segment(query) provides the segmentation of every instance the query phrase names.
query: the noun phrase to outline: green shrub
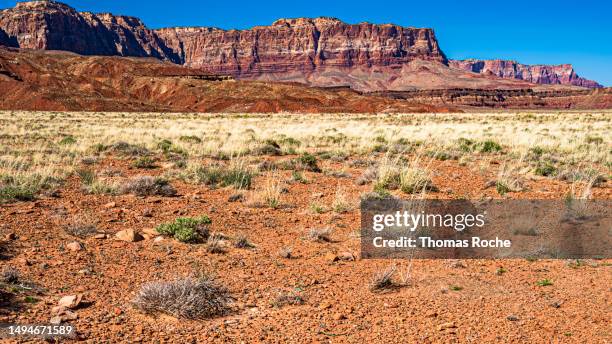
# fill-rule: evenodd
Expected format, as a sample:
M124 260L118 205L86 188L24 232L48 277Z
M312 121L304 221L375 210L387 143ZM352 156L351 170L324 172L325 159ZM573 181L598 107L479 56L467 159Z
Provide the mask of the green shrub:
M156 168L155 161L155 159L148 156L143 156L138 158L133 162L133 166L137 168L150 169Z
M35 190L32 188L27 186L13 185L0 185L0 201L4 200L5 201L31 201L35 199Z
M198 218L178 218L173 222L160 224L156 229L160 234L170 236L182 242L191 243L196 243L208 239L209 236L208 227L212 222L208 216L203 216Z
M76 172L84 185L90 185L95 181L96 177L94 171L85 169L80 169L76 171Z
M59 145L71 145L76 143L77 141L74 137L70 136L66 136L66 137L59 141Z
M486 140L486 141L478 143L477 145L477 149L482 153L492 153L501 151L502 149L501 145L496 142L492 140Z
M539 163L534 172L536 175L543 176L552 176L556 174L557 170L557 169L551 162L545 161Z
M317 160L317 158L313 155L309 153L304 153L299 157L297 159L298 163L305 169L314 172L321 172L321 170L318 165Z
M186 142L197 143L201 143L202 141L203 140L196 136L191 135L193 136L182 136L178 139L181 141Z

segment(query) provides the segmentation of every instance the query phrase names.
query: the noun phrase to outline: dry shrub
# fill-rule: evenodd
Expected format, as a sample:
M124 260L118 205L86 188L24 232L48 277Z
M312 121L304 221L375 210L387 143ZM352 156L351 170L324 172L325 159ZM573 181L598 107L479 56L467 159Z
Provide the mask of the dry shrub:
M145 196L158 195L170 197L175 196L177 192L167 180L160 178L156 178L149 176L138 176L131 179L124 184L121 189L123 194L131 193L140 196Z
M64 227L64 231L68 234L75 237L84 238L91 236L97 232L97 225L98 221L92 216L87 214L82 214L73 216Z
M231 300L228 290L224 287L220 285L211 277L206 276L197 278L190 277L171 281L162 281L150 282L142 286L136 297L133 301L134 306L138 309L148 314L165 313L178 318L195 319L204 319L225 314L228 309L228 304Z
M395 273L397 269L396 266L392 266L384 270L376 273L372 279L370 283L370 291L378 291L392 287L394 284L392 278Z
M321 229L312 229L309 231L307 236L309 240L320 242L331 242L331 236L332 230L329 228L325 228Z

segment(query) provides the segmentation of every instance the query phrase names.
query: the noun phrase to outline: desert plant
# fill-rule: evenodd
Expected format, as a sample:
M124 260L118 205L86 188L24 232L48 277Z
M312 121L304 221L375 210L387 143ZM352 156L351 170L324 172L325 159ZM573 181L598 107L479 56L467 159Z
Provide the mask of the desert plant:
M239 235L236 239L234 245L237 248L245 248L247 249L256 247L250 241L247 236L243 235Z
M75 215L71 217L64 227L64 231L68 234L75 237L84 238L91 236L97 232L97 225L98 221L92 216L87 214L81 214L79 215Z
M178 218L174 221L169 223L160 224L156 229L160 234L170 236L182 242L193 243L200 242L209 238L209 226L212 222L208 216L205 215L198 218Z
M351 205L347 198L346 194L343 189L339 188L338 188L336 192L334 200L332 204L332 208L334 212L339 213L345 213L351 210Z
M19 270L11 266L6 266L2 271L0 274L0 281L4 283L13 284L15 284L19 282L21 276Z
M155 164L155 159L151 157L147 156L143 156L138 158L134 161L132 165L137 168L146 169L153 169L157 167Z
M284 247L279 250L278 255L282 258L289 259L293 258L292 251L293 253L293 249L290 247Z
M291 291L289 292L281 292L273 301L271 306L279 308L287 305L303 305L305 302L304 297L297 291Z
M297 165L298 168L301 169L314 172L321 172L321 169L319 168L316 156L313 155L305 152L300 156L296 159Z
M131 193L140 196L147 196L158 195L170 197L176 195L176 191L168 181L162 178L156 178L149 176L137 176L126 182L121 188L123 194Z
M322 228L320 229L314 228L309 230L307 237L310 240L320 242L331 242L331 235L332 231L331 228Z
M378 291L392 287L394 284L392 278L395 273L397 269L394 265L386 269L378 272L374 275L370 282L369 290L374 291Z
M409 167L401 171L400 178L400 188L402 192L410 194L422 192L426 190L433 191L438 190L434 186L426 170L419 168L413 167Z
M230 294L226 288L222 286L212 278L207 276L197 278L190 277L171 281L164 281L150 282L142 286L132 303L138 309L149 314L165 313L178 318L195 319L203 319L221 315L227 312L228 304L231 300Z
M547 279L543 279L536 282L537 285L540 286L549 286L553 285L553 282L551 280Z

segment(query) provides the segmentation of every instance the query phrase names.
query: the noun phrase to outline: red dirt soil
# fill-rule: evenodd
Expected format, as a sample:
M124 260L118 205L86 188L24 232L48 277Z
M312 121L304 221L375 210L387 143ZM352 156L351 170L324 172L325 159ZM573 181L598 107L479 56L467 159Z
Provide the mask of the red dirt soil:
M185 342L388 343L501 343L604 343L610 341L609 307L611 274L609 261L593 261L573 269L564 260L466 260L463 268L445 260L417 260L413 262L411 286L375 294L367 288L371 277L393 263L405 269L409 261L364 260L332 262L331 256L348 251L359 257L359 238L353 235L360 225L358 208L343 214L329 212L314 215L308 206L314 201L328 206L333 201L337 185L345 188L350 199L356 201L361 193L371 190L371 185L357 186L354 181L363 169L349 168L350 178L338 178L319 173L305 172L310 184L288 183L279 209L250 208L240 202L228 202L233 189L214 189L172 181L179 192L179 197L152 197L84 195L76 176L60 189L59 198L42 198L36 202L0 205L0 234L16 233L16 239L3 242L8 256L0 265L18 267L24 279L35 282L47 291L35 296L41 301L33 304L18 302L19 310L4 309L0 311L0 322L47 323L52 309L61 296L82 293L89 306L77 310L78 319L74 321L80 338L89 342ZM227 286L235 299L232 313L226 317L199 321L179 320L163 316L156 318L144 315L129 304L142 283L155 280L172 280L199 271L213 272ZM253 250L230 247L225 254L208 253L204 245L183 244L168 238L158 243L152 240L130 243L112 240L113 233L130 228L140 231L182 216L199 216L208 214L213 221L212 230L233 237L244 233L257 246ZM463 195L468 198L499 197L493 188L484 188L489 176L478 174L452 161L436 161L432 167L435 172L433 182L441 190L428 195L437 198L453 198ZM65 249L66 244L76 240L62 230L69 215L92 213L99 218L99 230L109 234L110 239L78 239L84 246L83 250L75 252ZM529 181L526 192L508 194L512 198L559 198L569 190L569 184L545 178ZM122 172L125 177L140 175L162 175L165 169L141 170L130 168L130 161L108 158L94 167L97 172L110 167ZM274 306L274 301L281 292L298 292L306 300L303 305ZM332 227L332 242L318 243L305 239L308 229ZM593 198L611 199L610 181L593 190ZM294 259L282 259L278 254L280 248L292 246ZM265 173L254 180L254 188L258 189L271 174ZM545 279L553 281L553 286L538 286L536 282ZM280 172L280 180L290 180L291 171ZM337 169L342 165L327 161L323 167ZM495 274L501 266L507 272Z

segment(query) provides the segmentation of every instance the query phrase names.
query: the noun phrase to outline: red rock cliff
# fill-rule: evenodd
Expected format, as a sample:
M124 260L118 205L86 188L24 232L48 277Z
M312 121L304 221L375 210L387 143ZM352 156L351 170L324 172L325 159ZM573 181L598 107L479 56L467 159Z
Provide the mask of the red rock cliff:
M237 76L249 76L272 72L311 71L324 66L342 67L365 66L400 66L415 59L431 60L446 64L448 60L440 49L432 29L407 28L395 25L376 25L367 23L355 24L346 24L337 19L320 17L313 19L303 18L278 20L270 26L255 27L248 30L224 30L213 28L168 28L155 31L158 35L188 66L202 69L212 72L228 73Z
M483 74L491 74L499 77L511 79L518 79L540 84L555 84L572 85L591 88L599 88L603 86L595 82L578 76L574 70L571 64L555 65L526 65L518 63L514 61L500 60L478 60L470 59L468 60L450 60L450 66L472 72Z

